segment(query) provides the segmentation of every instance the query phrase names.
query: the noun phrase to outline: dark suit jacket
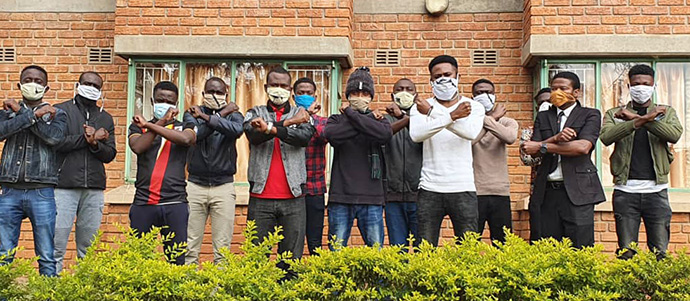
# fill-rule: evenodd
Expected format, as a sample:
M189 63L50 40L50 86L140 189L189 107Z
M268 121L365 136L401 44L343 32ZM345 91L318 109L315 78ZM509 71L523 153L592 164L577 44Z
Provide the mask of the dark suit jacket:
M601 113L595 109L582 107L578 101L563 127L571 127L577 134L576 140L589 140L593 146L588 154L574 157L561 156L561 165L566 191L571 202L575 205L597 204L605 201L605 195L598 175L596 166L591 162L591 154L599 136L602 120ZM560 132L557 125L557 108L553 106L550 110L538 113L534 126L532 141L543 141ZM538 168L530 203L530 207L539 205L543 202L549 173L553 161L558 159L555 154L547 154L542 156L542 163Z

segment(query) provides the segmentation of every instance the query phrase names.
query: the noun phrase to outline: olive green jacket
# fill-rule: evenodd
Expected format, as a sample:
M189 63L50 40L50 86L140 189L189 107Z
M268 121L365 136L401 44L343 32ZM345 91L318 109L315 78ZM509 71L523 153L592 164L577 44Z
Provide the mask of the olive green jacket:
M626 121L613 117L621 109L617 107L607 111L604 118L604 123L601 129L600 138L603 144L607 146L615 143L614 150L610 158L610 168L616 185L624 185L627 183L630 167L631 157L633 146L635 129L633 120ZM642 126L648 130L648 135L656 177L657 184L664 184L668 183L668 176L670 169L670 165L674 158L673 154L669 147L669 143L675 143L680 139L683 129L674 109L667 105L666 115L660 120L649 122ZM632 101L624 108L630 112L637 113L632 107ZM650 104L648 111L654 110L656 104Z

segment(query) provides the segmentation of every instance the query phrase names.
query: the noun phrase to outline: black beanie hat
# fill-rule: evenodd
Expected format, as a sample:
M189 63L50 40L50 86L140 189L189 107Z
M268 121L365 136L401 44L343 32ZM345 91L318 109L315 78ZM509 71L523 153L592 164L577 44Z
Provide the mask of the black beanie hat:
M457 70L458 66L457 60L454 57L446 55L440 55L431 60L428 66L429 72L431 72L432 68L436 65L442 63L449 63L455 67Z
M364 91L369 93L373 99L374 95L374 84L372 76L370 75L369 68L365 67L360 67L352 73L349 77L347 82L345 94L347 99L351 93L357 91Z

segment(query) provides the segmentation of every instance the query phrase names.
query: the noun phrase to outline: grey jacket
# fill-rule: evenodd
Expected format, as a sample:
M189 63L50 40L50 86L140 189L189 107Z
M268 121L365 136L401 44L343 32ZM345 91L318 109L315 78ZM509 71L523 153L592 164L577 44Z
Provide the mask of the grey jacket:
M299 111L288 103L280 121L276 121L276 114L270 105L257 106L249 110L245 116L243 128L250 143L250 150L248 170L248 178L251 193L259 194L263 192L269 174L271 158L273 153L275 137L279 138L282 158L289 186L294 197L299 197L305 193L306 178L305 148L308 144L315 130L311 124L305 123L296 126L282 127L283 121L292 117ZM267 122L272 122L278 131L276 135L265 134L253 128L250 123L254 118L262 117Z

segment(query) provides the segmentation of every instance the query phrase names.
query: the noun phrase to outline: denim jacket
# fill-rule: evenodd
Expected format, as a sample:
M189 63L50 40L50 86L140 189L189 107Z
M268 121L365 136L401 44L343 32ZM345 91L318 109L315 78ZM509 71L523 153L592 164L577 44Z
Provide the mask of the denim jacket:
M49 123L35 117L32 110L22 104L21 110L16 113L5 110L0 110L0 141L5 141L2 153L0 172L0 182L14 183L18 181L22 163L26 164L24 179L26 183L39 183L56 185L58 180L58 167L57 154L54 147L64 139L67 116L63 110L56 109L56 115Z
M299 197L305 193L306 183L305 148L308 144L315 130L311 124L307 123L286 127L282 126L283 122L297 114L298 109L288 104L280 121L276 120L276 114L269 105L257 106L249 110L246 115L243 128L250 143L250 150L248 172L251 193L259 194L263 192L268 176L275 138L279 138L282 159L290 189L294 197ZM273 122L278 131L276 136L259 132L250 125L251 121L259 116L267 122Z

